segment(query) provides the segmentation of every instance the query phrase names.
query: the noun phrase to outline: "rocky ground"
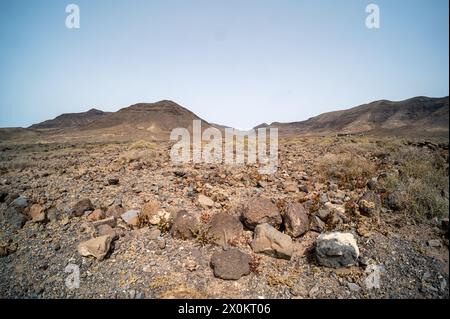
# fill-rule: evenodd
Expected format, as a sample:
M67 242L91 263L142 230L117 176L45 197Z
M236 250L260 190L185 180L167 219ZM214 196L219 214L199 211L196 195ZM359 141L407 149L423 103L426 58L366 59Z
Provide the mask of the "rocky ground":
M359 137L287 138L280 141L280 167L274 175L259 175L257 165L237 166L215 165L172 165L169 159L170 144L160 143L0 145L0 298L448 298L448 144L426 143ZM402 160L391 154L400 148L430 154L443 160L447 183L438 192L437 206L419 216L410 213L386 187L387 183L403 173ZM80 276L79 288L72 285L77 268Z

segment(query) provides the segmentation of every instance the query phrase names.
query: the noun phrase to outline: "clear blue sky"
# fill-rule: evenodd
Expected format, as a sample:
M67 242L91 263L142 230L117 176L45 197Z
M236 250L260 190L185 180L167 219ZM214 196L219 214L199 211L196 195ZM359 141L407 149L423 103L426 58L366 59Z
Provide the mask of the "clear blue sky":
M303 120L327 111L347 108L378 99L399 100L420 95L439 97L448 95L449 79L449 0L269 0L69 0L65 1L53 0L27 1L21 0L0 0L0 126L27 126L66 112L82 112L94 107L107 111L114 111L137 102L152 102L170 98L207 120L240 128L250 128L262 122ZM69 30L65 26L65 6L70 3L79 4L81 11L81 28ZM381 11L381 28L377 30L365 28L366 6L369 2L379 4Z

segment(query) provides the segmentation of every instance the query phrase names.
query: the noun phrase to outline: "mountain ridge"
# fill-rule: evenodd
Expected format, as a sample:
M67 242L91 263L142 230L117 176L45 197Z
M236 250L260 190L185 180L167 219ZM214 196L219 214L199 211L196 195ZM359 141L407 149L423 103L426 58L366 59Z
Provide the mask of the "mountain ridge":
M433 98L420 96L400 101L379 100L357 106L349 109L326 112L303 121L291 122L286 123L274 122L265 127L276 127L281 130L293 133L305 133L309 131L315 133L360 133L373 131L406 130L411 130L415 127L419 130L423 130L427 131L434 130L448 131L449 105L449 97Z
M160 139L167 138L171 130L178 127L186 128L191 132L193 120L201 120L202 128L213 127L223 130L229 126L207 122L188 109L170 100L162 100L154 103L136 103L113 112L105 112L96 108L92 108L85 112L62 114L53 119L34 124L27 128L5 129L0 130L0 141L23 137L58 140L58 138L69 140L73 138L88 139L114 139L121 140L141 138ZM277 127L280 135L307 135L372 133L377 134L435 134L448 136L449 104L449 97L434 98L419 96L400 101L378 100L351 108L323 113L303 121L283 123L279 122L263 123L255 127L255 129Z

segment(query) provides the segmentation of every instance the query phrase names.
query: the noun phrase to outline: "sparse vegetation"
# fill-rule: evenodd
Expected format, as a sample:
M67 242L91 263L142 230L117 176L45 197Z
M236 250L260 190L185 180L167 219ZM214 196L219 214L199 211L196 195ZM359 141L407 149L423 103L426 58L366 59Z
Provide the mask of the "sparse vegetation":
M143 140L139 140L131 144L128 149L131 150L152 150L156 149L157 145L155 143Z
M409 148L403 148L396 151L392 156L394 161L399 163L399 174L389 174L383 181L383 186L396 204L403 212L420 220L429 219L436 217L441 217L448 214L449 206L449 194L448 161L438 154L429 152L423 149Z
M349 153L332 154L334 153L327 154L318 161L318 169L325 179L334 179L340 181L341 183L358 182L358 186L363 187L366 182L375 172L375 168L374 164L365 158L354 153L348 152Z
M253 254L251 257L250 267L250 271L253 273L258 274L260 273L260 268L262 257L258 255Z
M161 233L165 233L169 232L172 226L172 220L168 219L163 216L161 216L157 225L156 226L158 230L160 230Z
M204 246L208 244L212 241L212 239L209 233L209 226L205 224L201 223L200 223L193 229L191 229L193 235L196 242L202 246Z
M155 160L156 154L154 151L150 150L131 150L125 152L120 155L119 160L121 164L128 164L133 162L140 161L146 164L149 164Z
M131 144L128 148L119 155L119 162L122 164L128 164L139 161L147 164L151 164L157 156L157 151L156 153L157 146L156 144L148 141L141 140Z
M283 276L277 273L273 272L269 272L267 276L267 282L269 286L286 286L291 288L294 286L298 279L296 275L297 274L291 274L287 276Z

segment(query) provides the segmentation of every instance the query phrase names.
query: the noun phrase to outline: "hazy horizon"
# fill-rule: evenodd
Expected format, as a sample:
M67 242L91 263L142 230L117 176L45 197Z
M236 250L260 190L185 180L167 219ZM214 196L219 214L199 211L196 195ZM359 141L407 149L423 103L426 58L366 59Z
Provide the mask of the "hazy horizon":
M398 101L418 96L441 97L448 96L449 79L448 0L385 1L346 0L339 2L329 0L315 1L179 1L104 1L73 1L81 10L81 29L67 29L65 25L67 2L46 0L41 2L1 1L0 7L0 127L24 127L53 118L61 114L82 112L95 108L105 111L115 111L136 103L171 100L183 106L209 122L245 129L264 123L301 121L326 112L345 109L382 99ZM365 8L370 2L379 5L381 13L381 29L367 29Z

